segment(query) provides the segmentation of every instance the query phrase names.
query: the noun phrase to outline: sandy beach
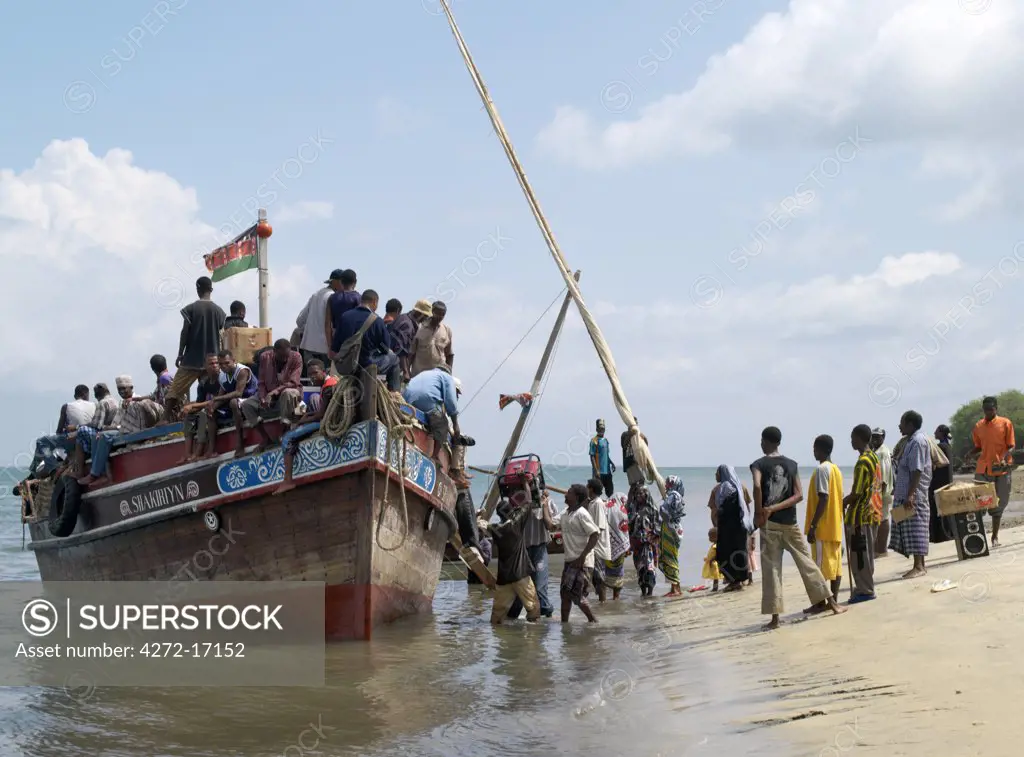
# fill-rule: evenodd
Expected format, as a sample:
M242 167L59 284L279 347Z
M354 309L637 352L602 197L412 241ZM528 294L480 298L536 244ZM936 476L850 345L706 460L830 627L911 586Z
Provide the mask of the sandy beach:
M735 665L740 684L727 695L733 704L768 700L761 711L735 724L742 731L766 730L798 748L793 754L824 755L1019 755L1019 705L1024 699L1024 680L1019 676L1021 615L1024 608L1024 529L1016 526L1000 535L1003 545L987 558L958 562L953 542L931 546L928 577L906 582L899 577L911 564L896 553L876 562L878 600L853 606L844 615L803 618L801 611L808 603L795 567L786 557L785 574L786 609L781 630L760 633L760 580L740 593L688 597L664 613L671 635L692 642L696 650ZM933 594L931 586L945 578L959 585L955 589ZM849 598L845 576L841 600Z

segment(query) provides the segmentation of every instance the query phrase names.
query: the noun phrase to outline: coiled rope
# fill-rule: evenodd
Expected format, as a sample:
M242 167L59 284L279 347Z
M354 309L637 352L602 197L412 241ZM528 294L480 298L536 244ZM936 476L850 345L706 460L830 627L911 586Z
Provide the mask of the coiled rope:
M385 478L384 492L375 533L376 544L384 551L395 551L403 546L409 536L409 519L405 485L409 470L406 460L407 443L415 426L414 420L402 411L399 401L382 386L376 388L375 417L383 424L387 438L385 458L388 474ZM339 376L330 401L321 421L321 431L325 437L334 441L340 441L351 427L356 416L356 409L362 397L362 383L358 376ZM389 499L391 461L393 451L398 451L400 455L397 471L400 478L400 497L403 525L402 537L397 545L390 547L383 545L380 540L380 533ZM373 476L371 486L371 500L375 502L376 476Z

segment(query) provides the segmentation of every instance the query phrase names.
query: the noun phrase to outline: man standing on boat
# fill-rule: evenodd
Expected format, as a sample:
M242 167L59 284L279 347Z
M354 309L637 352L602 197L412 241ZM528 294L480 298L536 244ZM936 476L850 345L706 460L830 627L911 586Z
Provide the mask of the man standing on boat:
M634 442L633 433L629 430L625 430L621 436L621 443L623 458L623 468L626 474L629 487L632 488L634 484L646 484L646 478L644 473L636 462L633 447ZM645 444L648 443L647 436L641 433L640 435ZM638 423L635 415L633 419L634 424Z
M368 288L361 294L359 306L344 313L336 327L331 354L337 356L344 343L362 331L358 361L359 367L365 368L372 364L376 366L379 374L386 377L388 390L397 393L401 391L401 376L398 358L392 350L391 337L386 325L375 314L379 299L377 292ZM363 330L364 325L371 316L375 319ZM341 372L337 361L334 366Z
M177 421L182 405L187 398L192 385L204 374L207 355L218 353L221 348L220 335L226 321L226 313L212 301L213 284L209 277L203 276L196 280L197 300L181 309L183 321L176 362L177 371L165 394L165 418L170 422Z
M613 478L614 466L610 457L610 445L605 435L606 426L604 419L597 419L596 424L596 434L592 439L589 446L589 453L592 465L592 477L598 479L603 486L606 497L611 497L614 492L614 482Z
M446 365L450 373L453 368L454 354L452 344L452 331L448 325L443 323L447 310L445 302L435 301L431 307L431 314L428 320L421 324L415 336L413 344L413 357L410 376L414 377L421 372Z
M329 286L333 291L327 302L325 313L325 338L329 347L335 342L341 323L342 316L349 311L360 306L361 295L355 288L357 284L357 274L350 269L343 270L337 269L330 274ZM335 355L329 348L328 353L329 360L333 360Z
M328 354L330 346L328 327L329 300L335 291L333 283L337 274L337 284L340 288L340 278L343 272L338 270L332 272L329 278L319 290L311 295L305 306L297 316L296 326L301 335L298 346L305 364L314 359L321 361L325 365L329 364Z
M264 352L260 357L256 395L244 400L240 405L244 427L256 428L262 439L259 451L264 451L274 444L264 426L264 420L276 416L280 417L283 433L293 423L295 409L302 398L301 381L302 364L300 354L292 349L288 339L279 339L274 343L273 350ZM244 456L244 447L240 446L236 451L236 457ZM245 435L243 429L239 435Z
M399 360L400 371L403 381L407 383L411 375L411 367L413 342L418 329L418 324L411 314L402 312L402 302L394 298L387 302L386 307L385 322L391 335L392 347Z

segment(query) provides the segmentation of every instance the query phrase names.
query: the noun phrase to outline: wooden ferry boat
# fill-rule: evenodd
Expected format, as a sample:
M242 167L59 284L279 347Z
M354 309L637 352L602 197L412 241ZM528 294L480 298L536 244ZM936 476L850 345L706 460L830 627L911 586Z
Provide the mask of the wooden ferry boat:
M83 492L71 476L42 482L32 497L33 508L26 515L33 549L43 581L98 580L325 581L326 636L333 639L370 639L374 626L430 609L446 542L454 528L455 487L429 456L431 441L423 430L415 429L405 451L406 480L400 481L402 445L391 443L386 425L366 411L338 442L318 434L301 442L295 464L296 489L278 497L271 494L284 477L282 448L234 459L234 428L219 432L216 459L173 467L184 451L180 423L138 433L110 456L111 484ZM49 525L70 510L76 511L74 532L64 537L53 536ZM404 485L407 513L402 513L398 488ZM273 420L266 427L273 436L280 432ZM364 397L362 408L373 408L373 397ZM376 380L367 382L371 396L377 389ZM252 433L246 444L255 446L260 440ZM388 484L388 502L381 498Z
M405 441L390 437L387 425L377 418L378 392L386 392L372 367L361 376L362 395L348 431L334 441L319 433L302 441L293 466L296 489L279 496L271 494L284 477L283 451L280 446L257 454L258 432L246 431L247 457L234 458L235 428L219 431L216 458L176 466L185 453L181 422L123 437L109 458L109 482L84 490L71 475L52 477L22 489L24 519L43 581L321 581L325 583L326 637L333 639L369 639L375 626L430 609L446 544L457 528L454 513L457 489L445 473L447 456L440 454L440 465L431 458L434 442L425 431L423 414L402 404L411 428L404 430ZM265 327L265 239L261 239L261 327ZM277 439L280 423L268 420L266 428ZM305 387L307 402L320 389Z

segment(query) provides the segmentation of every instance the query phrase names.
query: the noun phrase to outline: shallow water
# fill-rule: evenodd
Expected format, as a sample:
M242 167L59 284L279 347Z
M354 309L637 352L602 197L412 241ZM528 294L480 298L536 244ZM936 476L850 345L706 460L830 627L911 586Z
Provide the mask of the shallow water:
M746 754L782 754L786 749L763 734L739 733L736 723L762 703L736 700L731 669L687 647L687 638L663 631L664 603L640 601L630 572L622 601L597 607L600 624L589 627L575 610L572 623L516 624L493 630L488 623L490 603L481 589L456 580L441 583L432 615L404 620L379 630L372 643L331 644L327 651L326 688L103 688L93 691L0 688L0 755L53 755L261 757L272 755L444 755L448 757L534 755L553 748L564 754L688 755L739 749ZM713 473L707 469L676 469L686 480L688 507L682 565L685 583L697 581L707 545L707 499ZM6 498L0 505L0 575L6 580L31 580L38 577L32 552L22 550L17 500ZM553 484L585 479L586 470L553 471ZM474 479L475 497L481 503L486 483L481 475Z

